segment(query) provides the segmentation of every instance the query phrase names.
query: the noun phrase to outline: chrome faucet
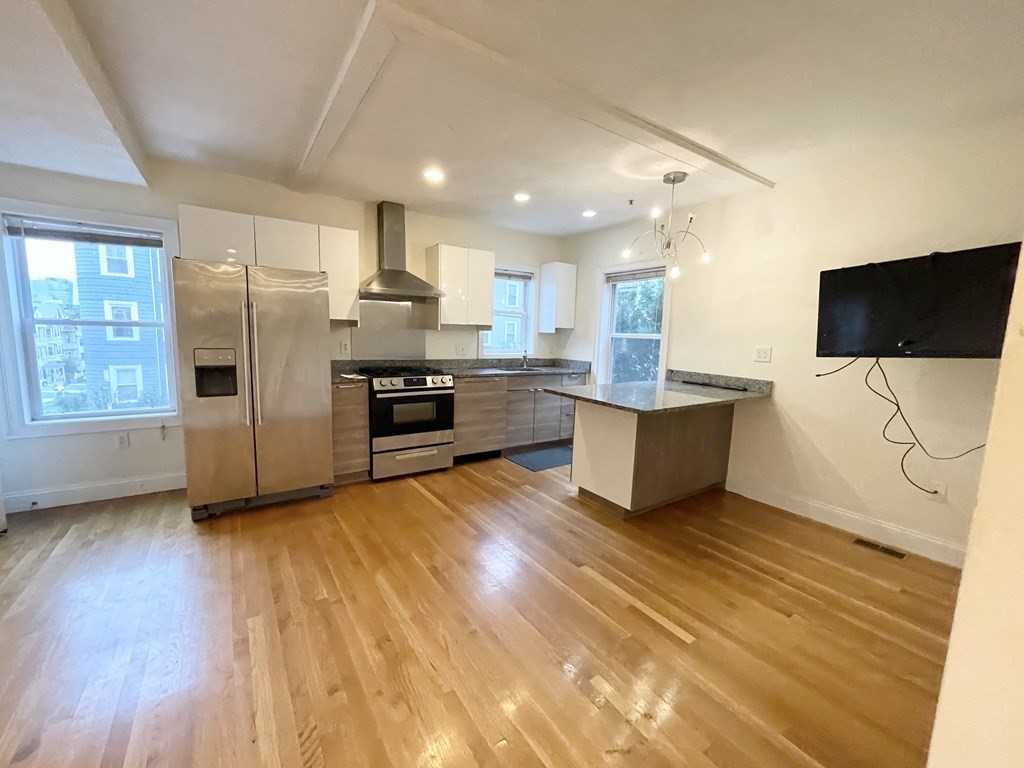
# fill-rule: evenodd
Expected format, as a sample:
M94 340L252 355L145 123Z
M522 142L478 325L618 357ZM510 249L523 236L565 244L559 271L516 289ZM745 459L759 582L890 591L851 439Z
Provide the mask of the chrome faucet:
M528 367L528 355L526 350L524 350L522 357L522 368L525 369Z

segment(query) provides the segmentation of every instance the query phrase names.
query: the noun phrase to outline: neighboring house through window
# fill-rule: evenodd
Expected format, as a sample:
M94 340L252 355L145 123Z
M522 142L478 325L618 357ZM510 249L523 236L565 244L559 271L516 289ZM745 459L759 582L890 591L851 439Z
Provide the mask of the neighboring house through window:
M13 351L19 371L7 378L26 425L114 416L139 416L175 413L176 407L168 270L163 245L163 233L6 214L2 216L9 294L15 296L9 318L14 327L10 339L30 340L23 343L12 342L3 352Z
M532 352L532 327L531 304L534 275L528 272L506 269L499 269L495 271L494 294L494 314L491 330L482 331L480 337L481 355L486 356L520 356L524 351Z

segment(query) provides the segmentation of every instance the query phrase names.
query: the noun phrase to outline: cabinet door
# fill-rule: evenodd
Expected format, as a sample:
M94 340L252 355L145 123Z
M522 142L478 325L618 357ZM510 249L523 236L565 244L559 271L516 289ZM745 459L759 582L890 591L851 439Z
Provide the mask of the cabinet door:
M366 383L345 383L332 386L333 467L335 476L357 472L370 471L370 454L368 389Z
M328 274L329 285L329 315L332 320L359 321L359 231L319 226L319 248L320 270Z
M577 269L576 265L559 262L542 264L540 275L540 293L538 330L542 333L551 333L560 328L574 328L576 292L576 281Z
M318 227L313 224L261 217L255 217L256 264L260 266L320 272Z
M559 435L561 439L568 439L574 437L574 411L567 411L563 408L561 415L560 431Z
M186 259L246 265L256 265L253 216L187 205L178 205L180 251L181 257Z
M561 409L563 398L556 395L537 390L534 396L534 427L533 442L538 443L556 440L560 438L561 418Z
M471 378L455 378L455 406L454 429L455 456L501 450L506 444L507 401L505 377L477 377Z
M467 322L471 325L490 327L493 323L494 301L495 256L493 252L471 249L467 249L467 260L468 264L467 281L468 306L467 311Z
M468 258L467 249L460 247L441 245L438 250L438 287L446 294L440 302L441 324L464 325L468 323Z
M516 390L507 392L507 408L506 447L528 445L533 443L534 423L534 392L530 390Z

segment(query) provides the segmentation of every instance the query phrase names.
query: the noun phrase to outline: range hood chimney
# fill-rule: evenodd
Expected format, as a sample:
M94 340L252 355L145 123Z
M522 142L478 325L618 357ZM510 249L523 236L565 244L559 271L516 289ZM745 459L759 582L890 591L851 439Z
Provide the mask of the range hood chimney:
M444 293L406 270L405 206L397 203L381 201L377 208L378 254L378 270L360 285L359 298L363 300L388 301L417 301L436 300L443 297Z

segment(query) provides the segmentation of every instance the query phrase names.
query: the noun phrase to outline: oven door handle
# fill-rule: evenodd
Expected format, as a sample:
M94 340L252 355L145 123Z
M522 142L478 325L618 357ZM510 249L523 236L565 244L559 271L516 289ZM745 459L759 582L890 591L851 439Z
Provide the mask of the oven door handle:
M433 390L433 391L399 392L375 393L373 397L382 399L389 398L399 398L432 396L454 396L454 390Z

